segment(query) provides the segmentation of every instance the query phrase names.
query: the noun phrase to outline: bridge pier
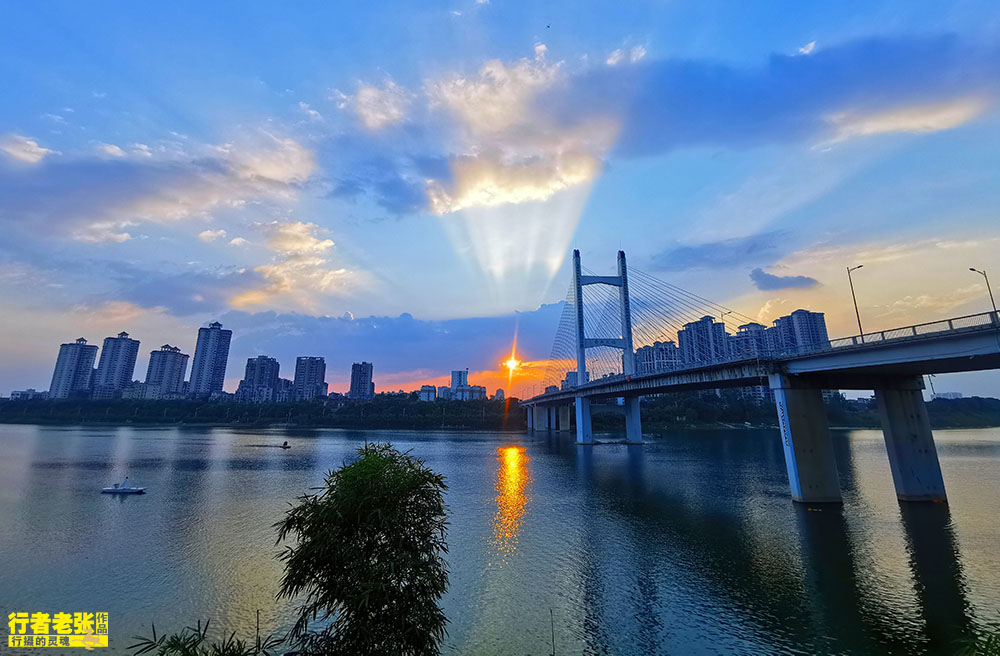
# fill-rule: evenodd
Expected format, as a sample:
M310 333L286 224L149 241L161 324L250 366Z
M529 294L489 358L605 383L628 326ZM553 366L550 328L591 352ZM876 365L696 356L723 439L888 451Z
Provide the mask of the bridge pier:
M563 405L558 407L558 423L557 430L562 431L569 431L571 427L571 405Z
M943 479L926 408L922 395L923 385L922 377L907 377L894 380L875 389L875 395L878 407L891 470L898 500L906 501L946 501Z
M534 423L534 406L529 406L525 407L526 413L527 428L530 432L534 432L535 428Z
M792 500L805 503L824 502L842 502L838 474L822 396L822 390L799 382L784 374L770 374L769 379L770 388L774 391Z
M640 397L634 396L624 398L624 412L626 427L626 442L630 444L643 444L640 411Z
M577 444L593 444L593 437L591 421L590 400L586 397L576 397L575 401Z

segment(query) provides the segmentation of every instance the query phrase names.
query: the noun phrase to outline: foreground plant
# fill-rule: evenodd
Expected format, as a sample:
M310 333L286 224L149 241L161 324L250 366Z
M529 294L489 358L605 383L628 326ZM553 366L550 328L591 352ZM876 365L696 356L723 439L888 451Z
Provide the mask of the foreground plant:
M445 635L446 619L438 603L448 584L445 537L447 525L443 492L447 489L443 477L427 468L422 461L385 444L371 444L359 450L359 459L328 474L322 493L303 495L278 525L278 543L290 538L295 542L279 555L286 565L278 598L306 597L289 637L305 654L372 654L417 655L436 654Z
M137 643L128 648L135 655L155 652L156 656L269 656L280 653L275 650L283 644L283 640L269 635L262 639L259 632L259 619L258 627L254 642L249 642L235 638L235 633L220 641L207 643L207 635L210 621L205 621L204 628L199 620L197 627L188 627L177 633L156 635L155 623L152 627L152 637L134 636Z

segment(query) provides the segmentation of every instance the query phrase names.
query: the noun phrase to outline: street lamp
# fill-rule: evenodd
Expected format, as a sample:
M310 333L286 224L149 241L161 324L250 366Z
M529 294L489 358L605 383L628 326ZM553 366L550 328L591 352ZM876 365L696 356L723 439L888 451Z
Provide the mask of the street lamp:
M854 267L847 267L847 273L849 278L849 282L855 309L862 343L864 342L864 334L861 323L855 292L853 285L853 281L851 276L852 272L863 267L863 265L858 265Z
M997 313L997 307L992 292L987 274L984 270L979 270L971 266L969 270L983 275L986 282L987 287L994 313Z

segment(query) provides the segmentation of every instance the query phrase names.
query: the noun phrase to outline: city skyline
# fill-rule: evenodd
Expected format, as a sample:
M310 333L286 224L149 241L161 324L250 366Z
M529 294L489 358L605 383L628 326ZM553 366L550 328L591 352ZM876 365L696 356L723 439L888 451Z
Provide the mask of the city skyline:
M865 264L853 279L865 329L878 330L989 310L986 281L969 267L995 272L1000 236L995 209L1000 198L998 27L990 3L901 2L839 6L634 3L630 8L469 0L386 12L370 7L247 5L234 22L212 7L127 8L65 3L56 12L14 5L0 31L0 64L10 85L0 115L0 222L0 296L9 316L0 328L0 390L46 387L52 347L81 335L141 334L146 344L174 344L214 319L234 328L233 362L268 352L284 362L335 341L353 356L379 362L381 383L391 389L445 379L454 365L498 375L516 333L521 359L533 363L548 357L555 304L564 297L570 248L579 247L589 263L610 262L614 247L628 249L632 265L767 323L797 307L825 312L832 337L857 332L845 267ZM997 395L1000 373L948 375L945 386L967 394ZM356 35L347 41L330 38L330 29ZM139 353L136 369L147 367L147 351ZM240 380L230 367L225 389Z

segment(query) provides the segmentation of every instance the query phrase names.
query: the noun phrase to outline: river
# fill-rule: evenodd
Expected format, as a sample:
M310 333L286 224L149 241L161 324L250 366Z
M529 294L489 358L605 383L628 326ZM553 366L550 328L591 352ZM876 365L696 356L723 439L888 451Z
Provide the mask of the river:
M111 653L124 653L134 634L178 628L210 617L214 627L251 636L258 609L264 628L288 627L294 609L273 599L281 572L273 526L296 496L322 483L325 472L350 458L362 442L387 441L418 456L448 479L450 588L442 603L450 622L445 654L603 654L733 653L886 654L946 653L957 634L1000 620L1000 429L936 431L949 504L898 504L882 439L877 431L833 432L845 503L842 508L811 508L791 502L777 431L705 430L679 432L638 445L575 446L569 436L438 432L201 428L95 428L0 425L0 613L109 611ZM98 491L125 476L149 489L144 496L116 498ZM292 450L274 448L287 439Z

